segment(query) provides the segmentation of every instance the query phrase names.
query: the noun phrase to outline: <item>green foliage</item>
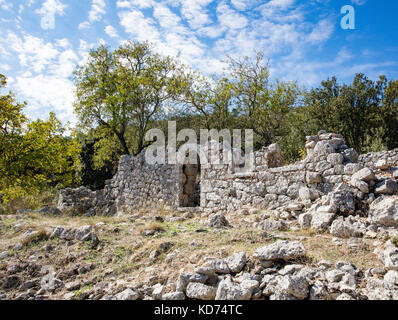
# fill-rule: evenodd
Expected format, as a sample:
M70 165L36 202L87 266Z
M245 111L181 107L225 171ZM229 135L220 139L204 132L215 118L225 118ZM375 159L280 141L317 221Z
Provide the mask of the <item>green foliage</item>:
M180 83L182 79L182 68L178 62L169 57L163 57L153 52L151 46L147 43L127 42L112 53L107 46L101 46L91 52L87 63L75 71L76 96L75 111L79 118L82 127L91 128L101 127L102 138L107 139L105 146L109 147L114 138L118 139L123 154L137 154L144 149L146 145L144 137L146 133L150 128L151 122L161 117L167 103L171 103L174 96L178 95Z
M17 103L12 93L1 97L0 136L0 196L2 201L6 201L20 197L28 193L35 194L50 187L62 187L70 185L74 182L75 166L77 161L78 145L75 139L67 138L63 136L66 130L52 112L47 120L28 121L22 112L25 105ZM2 82L3 88L6 83L4 77Z
M95 136L90 138L87 136L80 137L80 138L81 150L79 156L79 162L78 175L79 175L81 184L93 190L98 190L103 189L106 180L111 179L117 167L117 163L119 159L114 153L110 152L110 154L103 155L103 154L96 155L95 151L98 149L101 151L108 150L112 151L114 149L101 147L98 148L97 143L103 143L107 139L101 139ZM114 161L106 160L108 159L114 159Z
M308 115L309 121L312 121L317 129L324 129L329 131L341 133L345 138L348 145L354 148L361 153L372 150L377 151L386 147L391 148L398 144L398 136L396 128L398 121L397 111L398 85L396 81L392 81L387 84L387 79L383 76L376 82L368 79L364 74L357 74L354 79L351 85L342 85L338 84L336 78L329 79L321 83L321 87L311 90L307 97Z

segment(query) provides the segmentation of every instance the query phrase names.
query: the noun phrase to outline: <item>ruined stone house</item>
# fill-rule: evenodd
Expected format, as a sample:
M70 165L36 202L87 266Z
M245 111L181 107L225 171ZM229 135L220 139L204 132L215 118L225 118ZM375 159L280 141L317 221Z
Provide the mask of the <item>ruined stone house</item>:
M122 156L115 176L107 182L103 190L93 192L83 187L76 189L61 190L58 205L60 210L78 214L95 215L108 215L123 214L135 209L146 208L198 208L205 213L234 211L243 207L262 208L275 208L286 205L295 200L310 201L330 192L340 183L350 183L352 175L364 167L373 167L377 161L383 161L392 166L398 166L398 149L359 156L355 150L346 145L342 135L321 131L317 135L307 137L306 149L308 157L291 165L283 166L283 160L279 146L275 144L264 148L254 153L254 169L250 172L241 172L239 162L234 162L223 165L204 164L166 165L149 165L145 160L144 152L137 156Z

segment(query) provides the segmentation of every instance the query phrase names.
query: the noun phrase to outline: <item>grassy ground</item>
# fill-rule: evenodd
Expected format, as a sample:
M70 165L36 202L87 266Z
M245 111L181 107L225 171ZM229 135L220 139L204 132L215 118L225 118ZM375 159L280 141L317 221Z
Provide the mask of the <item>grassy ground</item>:
M213 229L205 226L205 219L195 218L180 222L155 222L154 216L182 215L178 212L156 212L137 212L121 217L44 217L37 214L31 214L20 216L2 216L0 223L0 253L22 242L24 233L29 229L40 231L40 236L27 241L21 250L11 250L12 260L24 262L31 256L40 257L41 265L51 265L58 271L71 269L78 263L82 265L94 264L95 268L87 274L76 276L84 285L76 293L91 289L95 281L110 279L142 282L150 285L161 282L169 278L169 282L176 279L181 268L190 271L210 257L225 258L234 252L245 251L250 255L258 248L278 239L300 239L307 251L306 263L314 264L321 260L328 260L333 263L339 261L348 261L363 269L381 266L373 252L373 241L364 239L359 248L355 250L350 249L346 241L340 246L333 244L330 234L321 234L311 231L292 231L267 234L251 227L253 222L258 220L258 215L244 216L226 216L233 227L224 229ZM79 241L67 242L63 240L51 240L42 234L48 234L57 226L72 228L85 225L93 225L100 240L100 245L93 250L89 242L85 243ZM158 230L153 237L143 237L140 232L151 229ZM160 249L160 244L170 241L172 248L165 252ZM43 247L48 244L54 245L54 250L47 252ZM150 258L155 250L159 251L155 258ZM173 258L166 258L169 253L175 254ZM16 231L15 226L22 223L20 229ZM5 262L0 262L0 267Z

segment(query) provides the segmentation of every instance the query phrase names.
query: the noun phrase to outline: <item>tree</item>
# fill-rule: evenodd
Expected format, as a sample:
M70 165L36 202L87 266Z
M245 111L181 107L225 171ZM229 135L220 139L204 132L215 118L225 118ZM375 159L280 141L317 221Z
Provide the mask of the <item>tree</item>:
M381 126L380 119L380 108L382 104L384 92L384 78L382 77L376 82L369 79L363 74L357 74L354 79L352 84L348 85L344 84L342 85L338 84L335 77L322 82L320 87L312 90L307 97L308 115L309 121L313 122L318 130L323 129L333 132L341 133L345 137L347 144L353 147L359 152L363 152L368 150L367 145L370 136L373 137Z
M380 111L380 113L382 120L382 126L384 129L383 138L389 150L396 148L398 148L398 80L392 80L387 83L387 79L383 78L385 86L386 85L383 96L383 105Z
M229 57L227 61L227 71L218 79L215 75L210 79L197 74L190 74L189 80L185 82L190 84L185 89L184 102L204 117L204 126L208 129L212 128L221 129L227 128L231 129L236 128L254 129L256 146L269 145L285 132L286 116L295 105L300 94L300 90L295 83L277 81L270 81L269 64L265 61L263 53L258 53L254 59L246 57L239 60Z
M53 187L64 187L73 184L75 175L75 168L77 161L78 146L76 140L62 136L66 130L54 114L50 113L48 120L28 121L27 117L21 112L27 103L18 103L10 91L7 95L0 96L0 194L0 198L5 201L31 193L35 194L43 190ZM1 75L2 88L6 86L6 78Z
M161 116L167 103L171 104L174 96L178 93L179 84L182 79L182 66L175 60L169 57L163 57L153 51L149 43L127 42L112 53L107 46L101 46L91 52L87 63L77 69L75 73L76 97L75 110L83 127L94 128L101 125L104 134L108 137L112 135L116 137L120 143L123 154L139 154L146 146L144 137L152 122Z

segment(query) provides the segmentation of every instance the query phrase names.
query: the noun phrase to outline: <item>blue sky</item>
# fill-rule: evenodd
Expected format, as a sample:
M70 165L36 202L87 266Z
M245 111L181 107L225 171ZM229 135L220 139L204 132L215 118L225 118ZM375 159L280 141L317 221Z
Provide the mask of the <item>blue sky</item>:
M220 61L228 54L234 56L252 56L255 50L262 50L270 59L272 76L282 80L296 80L301 84L309 87L318 85L321 81L335 74L341 82L351 82L355 73L363 72L373 79L384 73L390 79L398 79L398 24L395 17L398 11L398 1L392 0L379 1L375 0L226 0L220 1L202 0L0 0L0 72L9 78L9 88L15 92L20 100L29 102L26 111L31 118L46 117L50 111L55 111L58 117L64 121L75 121L73 113L73 84L71 75L77 64L83 63L88 51L104 42L115 48L126 40L149 40L155 44L159 52L170 55L179 55L184 62L207 74L223 71L223 65ZM344 5L351 5L355 8L356 30L344 30L339 26L343 15L339 12Z

